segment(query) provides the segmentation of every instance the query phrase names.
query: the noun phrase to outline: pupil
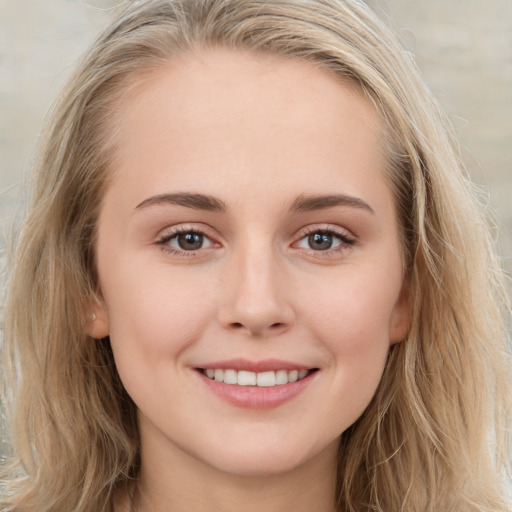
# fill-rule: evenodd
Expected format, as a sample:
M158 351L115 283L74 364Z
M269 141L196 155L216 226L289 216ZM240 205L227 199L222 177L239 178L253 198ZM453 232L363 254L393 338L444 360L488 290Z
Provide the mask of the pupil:
M180 234L177 239L179 247L184 250L195 250L200 249L203 243L203 235L195 233L187 233L183 234Z
M309 236L308 239L311 248L318 250L327 250L331 248L333 242L332 235L325 233L314 233Z

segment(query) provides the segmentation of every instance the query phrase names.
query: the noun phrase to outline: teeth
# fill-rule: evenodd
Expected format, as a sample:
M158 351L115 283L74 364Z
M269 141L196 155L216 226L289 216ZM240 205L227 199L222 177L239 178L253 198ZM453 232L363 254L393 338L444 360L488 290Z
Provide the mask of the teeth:
M275 383L277 385L281 385L286 384L289 382L288 373L290 373L285 370L280 370L276 372Z
M234 370L229 369L224 371L224 382L228 384L237 384L237 372Z
M227 384L237 384L241 386L248 386L271 387L291 383L302 379L308 375L309 370L293 370L289 371L285 370L271 371L261 372L257 373L248 371L238 371L231 369L207 369L202 371L207 377L218 382L223 382Z
M238 373L237 384L243 386L256 385L256 373L247 371L239 371Z
M268 387L275 386L276 384L276 376L274 371L270 371L266 372L262 372L257 374L257 386L264 387Z

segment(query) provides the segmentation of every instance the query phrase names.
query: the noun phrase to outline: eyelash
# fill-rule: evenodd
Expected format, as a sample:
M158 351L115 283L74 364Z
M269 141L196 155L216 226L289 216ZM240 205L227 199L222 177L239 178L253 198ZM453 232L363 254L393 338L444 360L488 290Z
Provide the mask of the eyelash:
M355 238L332 228L322 228L313 226L302 231L300 238L291 246L295 246L300 242L310 236L315 234L326 235L339 240L339 244L333 248L329 248L324 250L315 250L311 248L306 249L308 253L320 258L324 257L335 256L353 246L356 242ZM205 240L209 240L212 245L217 243L201 229L184 226L177 226L171 232L167 233L157 240L156 244L166 253L181 257L189 257L197 255L200 250L208 249L203 247L196 250L182 250L173 248L169 246L169 242L182 234L199 235Z
M186 226L177 226L160 238L156 243L166 253L182 257L188 257L197 255L198 251L205 248L189 251L185 250L175 249L168 245L170 241L182 234L198 235L204 237L204 239L209 240L214 244L210 236L207 235L203 230Z
M315 250L311 248L306 249L309 255L313 255L314 257L321 258L335 257L337 256L351 247L356 243L356 238L347 234L347 233L340 230L329 227L323 227L311 226L302 231L299 240L292 245L296 245L303 240L310 236L315 234L326 235L339 240L339 244L333 248L329 248L324 250Z

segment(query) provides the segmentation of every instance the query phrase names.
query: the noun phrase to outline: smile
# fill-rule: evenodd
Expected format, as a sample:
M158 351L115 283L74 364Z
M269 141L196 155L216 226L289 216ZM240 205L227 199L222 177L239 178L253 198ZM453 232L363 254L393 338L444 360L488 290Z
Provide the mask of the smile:
M308 388L318 379L320 372L318 367L309 367L300 363L275 359L269 359L257 361L243 358L212 362L206 362L196 365L194 369L200 380L211 392L223 400L239 408L258 410L271 409L285 404L304 392Z
M201 369L201 372L210 379L222 383L241 386L249 386L268 387L281 386L301 380L307 376L312 370L301 369L287 370L283 369L275 371L254 372L245 370L225 369L220 369Z

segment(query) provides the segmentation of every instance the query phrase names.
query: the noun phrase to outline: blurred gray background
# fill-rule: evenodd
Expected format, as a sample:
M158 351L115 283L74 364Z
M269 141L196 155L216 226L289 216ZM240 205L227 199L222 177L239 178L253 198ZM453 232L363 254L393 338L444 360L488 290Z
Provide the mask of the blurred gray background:
M394 26L408 48L415 56L426 80L450 116L463 144L465 161L474 179L487 190L501 227L499 238L500 250L506 268L511 271L512 241L512 0L374 0L369 3ZM120 0L0 0L0 269L2 265L2 252L14 217L19 208L38 135L48 108L71 71L76 59L112 17L112 9Z

